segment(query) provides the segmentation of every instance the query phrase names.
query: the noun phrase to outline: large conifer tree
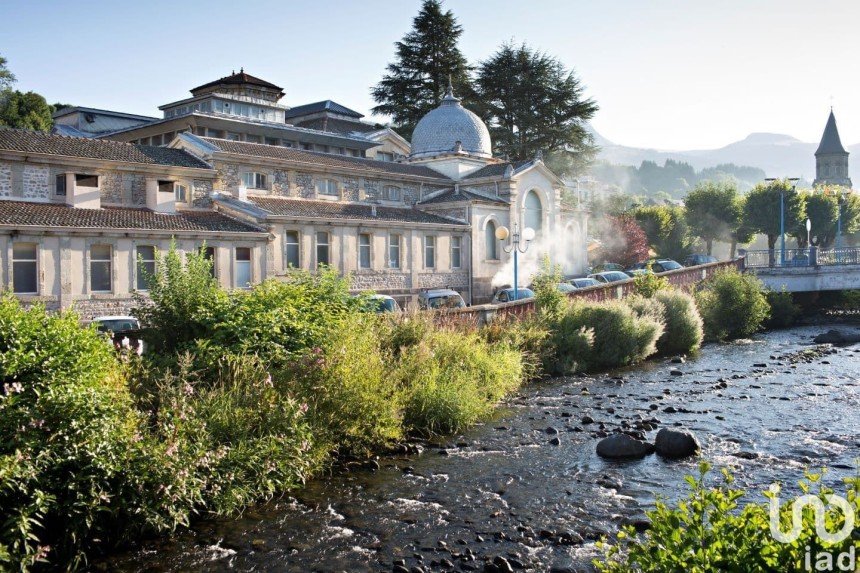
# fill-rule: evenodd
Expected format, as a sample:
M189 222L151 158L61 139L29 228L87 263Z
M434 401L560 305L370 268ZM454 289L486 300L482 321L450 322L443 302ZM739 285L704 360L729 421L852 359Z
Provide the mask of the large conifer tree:
M396 44L396 61L387 65L387 72L379 83L372 90L373 99L379 104L372 111L377 114L391 116L395 130L409 140L416 124L424 115L438 105L445 93L450 76L456 94L466 102L471 101L473 94L467 61L457 46L462 30L451 10L443 11L440 0L424 0L420 11L413 21L413 29Z
M526 45L516 46L506 43L494 54L478 66L476 82L476 97L482 117L488 122L496 154L508 156L512 160L532 159L538 151L545 154L546 161L557 173L564 174L575 172L588 164L596 151L591 134L586 129L586 123L599 108L592 99L584 97L584 89L575 74L555 58L532 49Z

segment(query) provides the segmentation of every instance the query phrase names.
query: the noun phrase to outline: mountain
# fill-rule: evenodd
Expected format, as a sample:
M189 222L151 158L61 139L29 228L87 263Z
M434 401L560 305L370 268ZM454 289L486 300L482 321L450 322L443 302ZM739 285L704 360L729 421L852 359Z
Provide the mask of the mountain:
M744 139L717 149L705 150L671 151L623 146L611 142L591 128L595 141L601 148L598 158L607 162L620 165L640 165L642 161L653 161L661 165L668 159L686 162L697 170L722 164L732 163L736 165L756 167L764 170L768 177L801 177L809 182L815 178L815 163L814 154L818 143L807 143L788 135L769 133L752 133ZM860 179L860 143L847 147L850 154L850 172Z

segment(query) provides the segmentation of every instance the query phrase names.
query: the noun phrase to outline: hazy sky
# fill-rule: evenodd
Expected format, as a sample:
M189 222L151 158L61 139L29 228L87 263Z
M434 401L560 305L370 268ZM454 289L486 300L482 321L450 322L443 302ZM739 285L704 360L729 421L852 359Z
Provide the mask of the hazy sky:
M488 57L503 40L524 41L555 56L574 69L601 108L592 124L602 135L620 144L667 149L716 148L755 132L787 133L808 142L820 139L832 98L844 144L860 142L860 34L856 33L860 4L857 0L689 0L683 1L445 0L464 28L460 46L471 62ZM409 30L420 0L329 0L325 2L270 0L151 1L73 1L0 0L0 51L19 80L17 89L38 91L53 101L160 116L157 106L189 96L189 89L244 67L246 71L284 87L288 106L329 98L366 113L373 105L368 89L379 80L394 52L393 43Z

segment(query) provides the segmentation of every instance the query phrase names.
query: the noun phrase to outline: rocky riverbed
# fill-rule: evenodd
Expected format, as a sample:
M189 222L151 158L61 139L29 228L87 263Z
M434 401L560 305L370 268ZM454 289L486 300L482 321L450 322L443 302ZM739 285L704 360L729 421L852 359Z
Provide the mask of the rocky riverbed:
M588 571L597 552L593 541L627 523L647 528L644 512L659 494L673 500L686 492L683 475L696 472L697 457L671 461L654 454L635 461L608 461L595 454L598 440L618 431L653 443L659 428L693 431L702 447L701 457L734 471L738 485L758 493L777 480L791 490L807 468L830 467L826 480L840 492L840 478L854 474L860 446L860 345L838 347L812 344L813 337L829 329L823 325L768 333L750 341L706 346L698 357L651 362L643 367L601 375L557 379L525 388L489 421L441 444L424 444L420 452L386 457L367 467L312 481L302 490L245 513L240 519L199 522L193 530L170 539L142 542L139 547L96 564L98 569L132 571L216 570L265 571L394 571L402 573L428 571Z

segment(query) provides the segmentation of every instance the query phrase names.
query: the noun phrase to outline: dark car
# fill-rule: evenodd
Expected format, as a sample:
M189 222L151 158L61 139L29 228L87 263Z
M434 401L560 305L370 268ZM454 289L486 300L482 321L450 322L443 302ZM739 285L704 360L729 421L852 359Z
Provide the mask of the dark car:
M591 273L594 274L611 271L624 271L623 265L616 263L606 262L608 263L604 263L596 265L591 269Z
M686 257L683 262L683 265L687 267L691 266L695 266L718 262L717 258L713 256L704 254L691 254Z
M670 259L652 259L652 260L641 262L631 267L630 271L639 270L650 270L655 273L660 273L683 268L682 265L675 261Z
M597 280L593 278L576 278L568 280L568 282L577 289L587 288L600 285L601 283Z
M525 288L521 288L517 289L516 298L514 287L502 289L496 292L492 300L492 304L504 303L519 300L532 298L536 295L531 289Z
M592 278L601 283L609 283L627 280L631 278L629 275L624 272L620 271L610 271L606 272L596 273L587 278Z

